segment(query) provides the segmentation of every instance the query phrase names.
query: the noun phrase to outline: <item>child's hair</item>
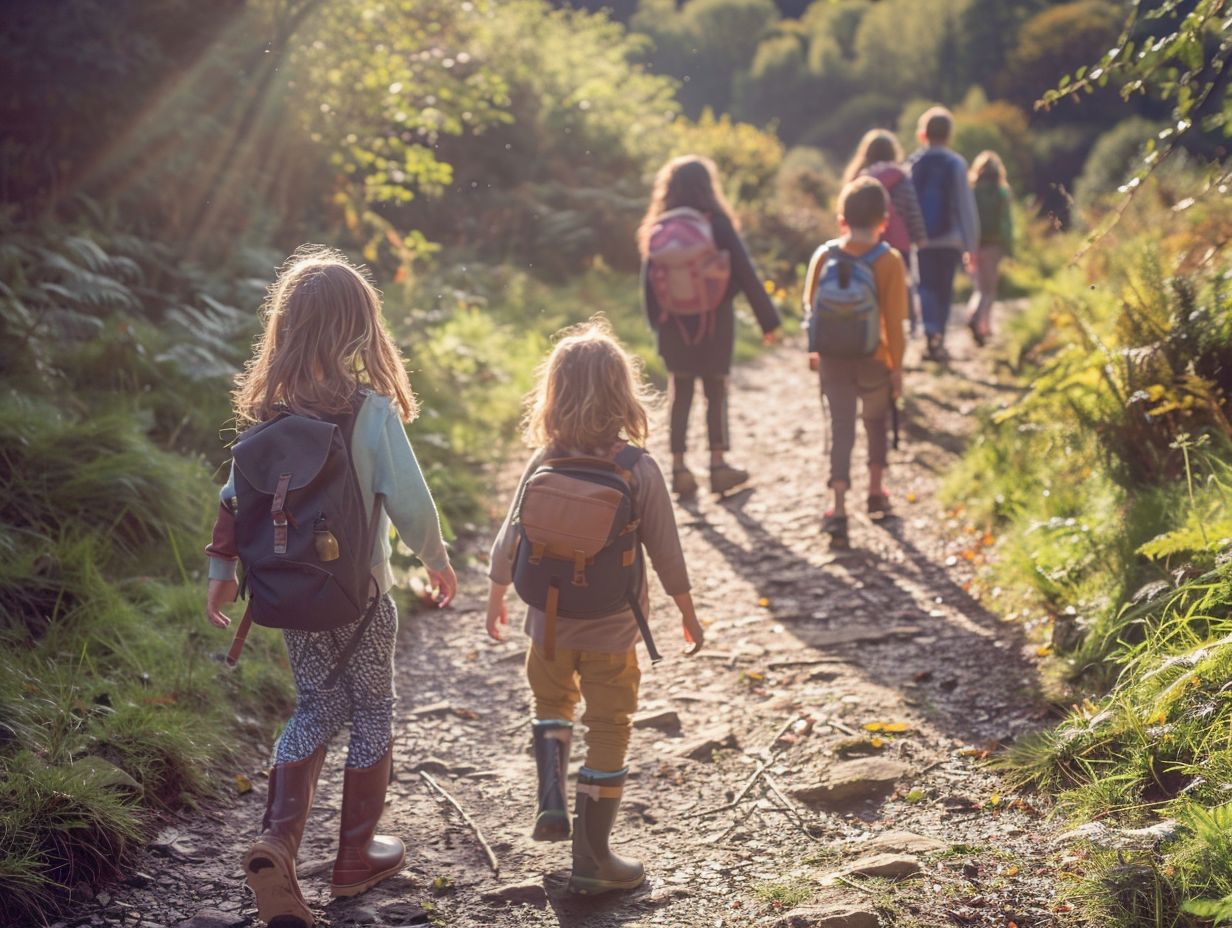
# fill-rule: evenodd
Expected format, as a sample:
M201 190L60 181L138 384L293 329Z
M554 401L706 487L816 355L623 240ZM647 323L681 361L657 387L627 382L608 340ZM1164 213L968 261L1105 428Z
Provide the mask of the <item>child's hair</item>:
M640 252L643 257L647 254L650 235L657 220L664 212L683 207L688 207L709 214L722 213L739 229L739 223L720 186L717 168L712 159L695 155L686 155L671 159L660 168L656 175L648 208L638 229L638 243Z
M240 423L265 421L284 406L297 413L333 415L347 411L360 384L395 400L404 421L410 421L417 414L417 404L398 350L384 325L379 294L364 272L338 251L321 246L302 246L281 267L263 307L264 325L252 358L237 379L232 401Z
M995 183L999 186L1008 189L1008 183L1004 164L1000 156L992 150L984 150L977 155L972 164L969 173L969 182L973 185L981 181Z
M844 184L850 183L865 169L875 164L883 162L897 163L903 161L903 150L897 138L885 129L872 129L864 134L853 157L847 166L843 176Z
M554 445L561 448L601 454L621 438L640 445L645 443L648 431L647 405L651 402L651 392L643 381L641 361L619 345L605 316L597 315L587 322L563 330L551 352L537 370L535 387L526 397L523 424L524 438L529 445L539 447Z
M931 107L920 116L917 127L918 134L924 137L928 142L936 144L943 144L948 142L952 134L954 121L952 113L946 108L940 105Z
M888 211L888 194L884 186L875 178L868 176L861 176L845 185L840 192L838 202L838 213L850 229L873 230L886 218Z

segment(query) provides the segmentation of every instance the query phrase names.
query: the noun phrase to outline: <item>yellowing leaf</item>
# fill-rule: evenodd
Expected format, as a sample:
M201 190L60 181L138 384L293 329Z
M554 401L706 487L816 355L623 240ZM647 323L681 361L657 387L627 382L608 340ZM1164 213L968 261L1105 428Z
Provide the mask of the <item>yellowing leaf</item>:
M253 790L253 785L250 779L245 774L236 774L234 777L234 783L238 794L241 795L247 794Z
M766 597L762 597L758 599L758 606L762 608L768 608L770 604L770 600Z

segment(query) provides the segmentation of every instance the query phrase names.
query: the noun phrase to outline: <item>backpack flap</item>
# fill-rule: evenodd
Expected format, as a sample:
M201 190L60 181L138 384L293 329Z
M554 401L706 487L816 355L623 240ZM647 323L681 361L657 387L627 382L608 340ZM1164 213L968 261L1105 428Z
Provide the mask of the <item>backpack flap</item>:
M713 313L723 301L731 279L730 253L716 249L711 223L703 213L690 208L680 208L662 213L651 234L647 252L649 280L664 319L670 316L698 316Z
M836 242L830 244L816 287L809 323L812 342L822 356L837 358L859 358L873 354L880 343L881 329L877 287L872 265L889 247L881 242L866 254L858 257L843 251Z
M586 567L619 533L629 518L628 499L619 489L570 476L567 472L548 470L532 476L523 498L520 517L526 540L531 546L530 563L537 566L545 556L571 562L573 569L572 584L580 587L587 586Z
M332 423L303 416L294 415L281 417L253 430L241 437L234 448L234 463L246 481L258 492L274 497L287 474L283 493L303 488L314 480L324 465L329 455L334 433L339 432L338 426Z

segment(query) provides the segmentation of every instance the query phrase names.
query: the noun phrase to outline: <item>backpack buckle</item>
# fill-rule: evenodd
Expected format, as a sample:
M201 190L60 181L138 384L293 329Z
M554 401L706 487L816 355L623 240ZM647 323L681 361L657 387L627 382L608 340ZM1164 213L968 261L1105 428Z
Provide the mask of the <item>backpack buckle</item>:
M577 587L587 587L588 583L585 572L587 560L585 552L580 550L574 550L574 571L572 584Z
M531 550L531 554L528 559L528 563L534 566L539 566L546 552L546 545L541 542L532 542Z

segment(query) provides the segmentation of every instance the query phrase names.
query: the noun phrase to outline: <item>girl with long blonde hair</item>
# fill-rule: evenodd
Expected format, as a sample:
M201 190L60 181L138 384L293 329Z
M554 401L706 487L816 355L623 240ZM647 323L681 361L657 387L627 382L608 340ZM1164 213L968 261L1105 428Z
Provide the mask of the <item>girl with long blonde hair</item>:
M525 666L534 701L533 743L539 779L538 802L532 838L540 841L566 840L571 836L565 787L575 708L584 699L587 757L578 777L570 890L588 894L636 887L645 879L642 863L612 854L608 842L628 772L626 757L640 678L636 647L650 606L645 571L639 571L625 609L593 618L557 616L552 608L529 607L523 628L530 639ZM486 632L498 641L508 620L505 602L519 548L529 544L518 527L527 486L537 472L591 461L590 467L620 473L631 494L635 546L643 546L664 588L677 604L692 653L701 646L704 635L696 615L668 488L659 467L643 447L647 434L646 391L639 363L614 338L605 320L600 318L564 331L538 373L536 385L527 398L524 436L534 450L491 552ZM582 514L563 502L555 507L569 524L562 527L576 548ZM583 560L583 586L601 586L605 578L587 577Z
M972 254L969 268L975 285L968 306L968 326L977 345L983 346L991 336L991 313L997 298L1000 266L1003 259L1012 256L1013 240L1012 198L1003 161L995 151L984 150L974 159L968 177L975 199L980 228L979 248Z
M688 423L696 380L701 379L707 403L711 490L720 494L748 481L749 472L728 463L725 456L730 447L727 417L727 386L735 340L734 298L739 292L745 294L768 345L781 323L739 232L739 224L723 193L714 161L695 154L670 159L656 174L648 207L637 233L642 262L643 304L649 323L656 333L658 351L670 373L672 477L672 490L683 498L695 495L699 485L685 462ZM676 240L669 223L681 225L685 232L697 227L712 239L704 259L724 268L703 312L690 315L675 314L663 288L657 285L669 257L655 255L656 234L670 247Z
M367 520L369 535L355 555L361 574L367 558L369 597L364 618L320 631L281 625L296 689L296 707L274 746L262 833L244 858L245 873L263 922L293 928L315 924L297 880L295 860L329 742L345 724L351 731L343 785L339 847L332 873L333 896L355 896L403 868L405 849L399 838L375 834L392 768L393 657L398 613L389 592L392 586L390 522L426 567L439 607L447 605L457 589L435 508L404 428L418 410L399 352L384 324L379 294L363 272L337 251L313 246L299 251L284 265L271 288L253 358L236 381L234 404L237 422L253 428L251 436L293 415L333 423L350 439L347 455ZM222 607L237 597L237 475L234 463L221 500L210 546L206 617L222 629L231 624ZM322 563L339 559L338 540L321 525L288 524L284 514L280 532L329 535L334 548L317 548ZM274 495L274 520L292 505L297 486L286 473ZM278 467L301 473L320 461L281 460ZM273 555L285 552L287 542L274 540ZM259 575L246 560L246 581Z

